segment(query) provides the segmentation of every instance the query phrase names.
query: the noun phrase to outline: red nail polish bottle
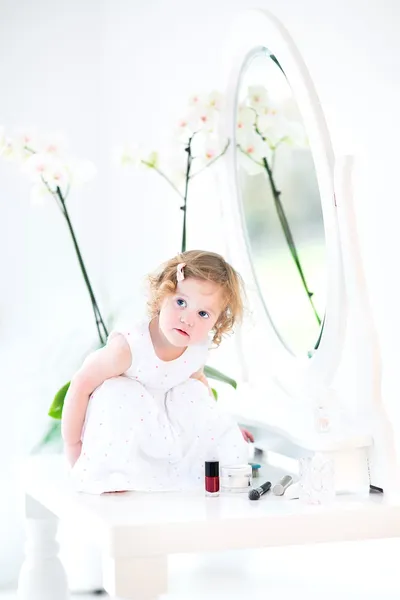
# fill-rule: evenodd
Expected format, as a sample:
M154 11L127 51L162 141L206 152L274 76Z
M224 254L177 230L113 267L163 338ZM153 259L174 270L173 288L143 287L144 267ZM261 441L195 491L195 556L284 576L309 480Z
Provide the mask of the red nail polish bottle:
M206 496L215 497L219 495L220 484L219 475L219 461L205 461L205 490Z

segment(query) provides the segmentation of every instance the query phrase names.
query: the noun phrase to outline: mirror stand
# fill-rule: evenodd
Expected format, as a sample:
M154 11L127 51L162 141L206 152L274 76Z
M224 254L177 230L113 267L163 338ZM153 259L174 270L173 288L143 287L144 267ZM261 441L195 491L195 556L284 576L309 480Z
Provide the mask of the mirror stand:
M227 121L223 124L224 135L232 141L227 153L227 170L222 197L230 259L243 276L252 313L237 336L244 377L234 398L230 397L226 409L234 413L241 423L255 430L258 447L268 454L275 452L292 459L322 453L326 456L334 456L337 478L336 491L368 493L370 483L389 491L399 491L400 486L393 474L396 464L390 424L386 419L380 399L378 363L365 286L361 276L361 260L354 239L350 177L352 161L335 162L329 134L318 98L308 71L290 35L274 16L263 10L251 10L239 15L232 29L232 39L227 52ZM294 325L302 324L303 316L298 303L291 302L298 292L289 293L282 283L281 301L286 310L280 312L278 290L286 275L280 255L290 249L289 259L296 263L297 271L292 277L293 286L299 283L299 274L310 301L313 294L303 280L312 280L313 263L302 258L307 254L306 242L316 229L301 230L316 214L316 204L305 204L316 193L306 186L298 211L297 197L290 205L290 193L310 182L310 171L301 179L295 168L288 169L306 156L305 152L277 154L278 144L268 128L278 111L270 109L269 97L257 78L268 72L267 83L271 85L277 74L289 85L294 97L290 114L300 115L306 132L320 197L325 245L326 297L319 335L314 336L314 346L297 344L295 329L286 329L285 315ZM290 161L281 169L278 193L274 187L269 168L273 161L284 160ZM253 61L262 54L274 63L275 72L265 70ZM253 160L252 170L243 177L243 155ZM268 194L261 177L269 183L273 192ZM279 236L284 242L281 253L277 248ZM280 83L278 100L284 98ZM274 230L272 224L274 217L279 229ZM277 210L262 204L262 198ZM251 68L256 75L252 81L250 73Z

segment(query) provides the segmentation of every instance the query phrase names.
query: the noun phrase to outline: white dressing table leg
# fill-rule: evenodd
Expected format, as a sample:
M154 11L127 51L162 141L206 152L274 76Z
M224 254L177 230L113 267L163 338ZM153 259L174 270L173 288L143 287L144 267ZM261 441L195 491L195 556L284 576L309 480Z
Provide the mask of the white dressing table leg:
M168 585L167 568L167 556L126 558L128 557L113 558L106 555L103 560L103 584L105 589L111 596L115 600L157 600L159 596L166 593Z
M26 529L27 539L25 547L26 556L19 575L18 594L18 600L69 600L69 594L66 574L58 555L59 547L56 538L58 519L40 504L27 495L26 500Z

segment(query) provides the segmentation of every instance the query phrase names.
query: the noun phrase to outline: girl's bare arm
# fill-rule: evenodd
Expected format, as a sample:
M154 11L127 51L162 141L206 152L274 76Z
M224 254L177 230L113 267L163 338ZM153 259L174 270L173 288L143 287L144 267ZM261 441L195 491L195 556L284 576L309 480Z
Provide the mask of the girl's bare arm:
M81 449L81 435L90 395L97 387L107 379L121 375L129 368L132 362L131 350L128 343L122 334L114 334L109 340L106 346L90 354L72 380L64 402L61 427L62 435L68 460L73 465L79 456Z

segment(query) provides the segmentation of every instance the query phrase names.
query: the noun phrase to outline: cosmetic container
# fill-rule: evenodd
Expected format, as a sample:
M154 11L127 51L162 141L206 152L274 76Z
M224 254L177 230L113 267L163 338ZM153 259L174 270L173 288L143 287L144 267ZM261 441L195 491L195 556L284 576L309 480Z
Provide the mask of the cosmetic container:
M286 476L282 477L280 481L274 485L273 490L272 490L274 495L278 496L282 496L285 492L288 487L293 483L293 478L289 475L284 475Z
M226 492L235 493L248 492L251 487L252 481L252 466L249 464L243 464L241 465L229 465L221 467L221 491Z
M257 463L249 463L252 469L252 477L253 479L259 477L259 471L261 467L261 464Z
M219 467L219 461L205 461L205 492L206 496L213 497L218 497L220 488Z

